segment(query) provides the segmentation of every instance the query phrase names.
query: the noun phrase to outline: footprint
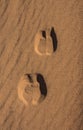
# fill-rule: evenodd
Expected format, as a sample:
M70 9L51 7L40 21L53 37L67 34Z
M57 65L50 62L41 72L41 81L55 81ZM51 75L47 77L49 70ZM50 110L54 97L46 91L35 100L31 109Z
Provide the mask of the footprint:
M35 38L34 47L36 53L41 56L45 54L42 52L42 48L38 46L42 45L41 44L41 42L45 42L45 39L42 35L42 31L40 31L36 34Z
M27 101L24 97L25 92L27 85L29 88L30 84L29 81L27 77L27 75L23 75L25 76L22 76L19 82L17 87L18 89L18 97L27 107L28 103Z
M34 105L36 105L40 103L44 99L46 95L45 92L44 93L42 89L44 89L44 92L46 88L42 88L47 86L42 86L41 87L41 83L39 79L39 74L26 74L22 76L18 84L18 96L19 98L26 106L30 104L30 103ZM43 81L42 84L43 85Z
M54 43L56 40L55 41L56 37L53 31L54 31L52 27L52 29L47 28L49 29L47 29L44 31L40 31L36 34L35 39L34 45L34 49L37 54L41 56L46 55L50 55L48 56L52 55L55 49L54 47L57 45L54 45L58 43ZM52 32L52 36L51 34Z

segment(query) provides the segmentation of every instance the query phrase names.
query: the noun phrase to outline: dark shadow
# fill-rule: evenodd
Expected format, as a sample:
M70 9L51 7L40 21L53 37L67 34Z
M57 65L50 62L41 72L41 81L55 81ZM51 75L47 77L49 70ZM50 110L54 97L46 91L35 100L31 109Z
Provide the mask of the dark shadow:
M40 89L41 93L45 98L47 94L47 89L45 81L42 75L41 74L37 74L37 80L40 84Z
M45 39L46 37L46 32L44 31L42 31L42 35Z
M57 48L57 37L55 32L54 27L52 27L50 35L51 35L53 42L53 46L55 52Z

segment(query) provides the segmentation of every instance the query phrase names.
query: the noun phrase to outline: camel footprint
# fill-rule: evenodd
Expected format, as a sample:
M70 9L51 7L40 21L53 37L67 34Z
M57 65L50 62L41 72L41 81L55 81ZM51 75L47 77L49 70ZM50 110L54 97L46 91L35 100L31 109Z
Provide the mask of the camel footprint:
M40 74L24 74L21 78L18 84L18 96L21 102L22 101L26 106L29 105L31 102L31 104L36 105L38 104L45 99L47 92L47 90L45 82L42 75Z
M35 39L34 45L34 49L37 54L41 56L46 55L50 55L48 56L52 55L55 50L56 50L57 46L57 40L56 35L54 29L55 28L49 29L49 28L44 31L40 31L36 34Z

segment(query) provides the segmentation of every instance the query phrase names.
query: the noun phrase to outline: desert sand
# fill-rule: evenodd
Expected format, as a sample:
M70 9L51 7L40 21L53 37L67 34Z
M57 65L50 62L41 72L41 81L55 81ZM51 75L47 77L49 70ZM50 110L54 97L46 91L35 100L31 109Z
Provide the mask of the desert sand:
M82 30L82 7L83 3L82 0L0 0L0 130L83 130L83 70L83 51ZM35 106L31 105L26 106L23 102L20 101L18 94L18 84L22 75L27 73L38 73L42 75L45 81L47 89L47 93L46 97L42 102ZM47 28L51 28L53 27L56 34L56 38L57 43L56 48L52 55L43 55L41 56L36 53L34 48L35 37L39 30L44 30Z

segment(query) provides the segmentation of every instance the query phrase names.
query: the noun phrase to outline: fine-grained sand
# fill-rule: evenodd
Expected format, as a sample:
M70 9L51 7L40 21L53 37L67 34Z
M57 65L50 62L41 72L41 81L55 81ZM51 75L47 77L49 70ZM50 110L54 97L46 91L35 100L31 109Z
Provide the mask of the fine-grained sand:
M82 0L0 0L0 130L83 130L83 97L83 51L82 30L82 4L83 4ZM22 75L27 73L38 73L42 74L46 83L47 87L47 95L45 99L39 104L35 106L25 106L19 99L18 94L18 90L17 86L20 79ZM50 27L54 28L57 38L57 47L55 52L50 56L45 56L47 55L42 56L38 55L34 50L34 40L36 35L39 30L45 29Z

